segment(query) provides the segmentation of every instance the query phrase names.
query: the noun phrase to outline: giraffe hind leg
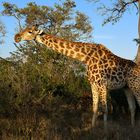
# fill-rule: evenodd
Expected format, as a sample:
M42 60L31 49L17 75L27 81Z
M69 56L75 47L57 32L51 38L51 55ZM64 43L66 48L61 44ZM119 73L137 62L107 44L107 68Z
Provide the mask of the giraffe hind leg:
M101 111L103 112L103 116L104 126L105 131L107 131L107 118L108 114L107 101L107 92L106 88L102 88L104 89L101 93L100 91L100 96L101 108L102 110Z
M133 93L129 88L125 88L127 89L124 89L125 94L128 102L129 108L131 115L131 125L134 126L135 124L135 111L136 107L135 100Z

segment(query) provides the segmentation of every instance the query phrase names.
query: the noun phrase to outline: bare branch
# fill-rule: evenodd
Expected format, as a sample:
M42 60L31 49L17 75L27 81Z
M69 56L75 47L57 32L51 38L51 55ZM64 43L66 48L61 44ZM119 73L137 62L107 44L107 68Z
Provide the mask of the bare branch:
M104 26L106 23L112 22L112 24L113 24L120 20L120 19L123 15L126 10L132 5L134 5L136 8L138 12L138 5L137 7L138 0L131 0L127 1L123 0L119 0L115 3L111 5L113 6L109 7L108 7L104 4L103 3L100 7L99 6L97 10L101 13L101 15L106 17L103 23ZM95 0L90 0L93 1Z

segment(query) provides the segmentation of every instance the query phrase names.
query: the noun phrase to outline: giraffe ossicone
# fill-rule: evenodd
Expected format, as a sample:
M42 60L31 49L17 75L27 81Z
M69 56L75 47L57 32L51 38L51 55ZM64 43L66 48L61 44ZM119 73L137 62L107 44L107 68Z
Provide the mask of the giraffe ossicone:
M23 30L17 34L15 36L15 42L19 42L23 40L28 40L26 41L34 40L40 43L45 45L46 47L50 48L59 53L61 53L69 57L71 57L80 61L86 64L88 68L87 73L88 79L91 85L92 94L93 102L93 112L92 125L94 128L97 115L98 108L99 98L102 105L104 116L104 121L106 125L107 117L107 94L110 90L125 87L129 87L125 90L127 90L126 95L131 113L131 123L134 124L135 108L135 101L132 95L132 91L134 93L133 94L136 98L140 106L140 73L139 66L136 65L133 61L124 59L115 55L103 45L99 44L86 43L78 42L73 42L69 41L56 37L52 35L46 34L43 30L39 30L35 25L31 27Z

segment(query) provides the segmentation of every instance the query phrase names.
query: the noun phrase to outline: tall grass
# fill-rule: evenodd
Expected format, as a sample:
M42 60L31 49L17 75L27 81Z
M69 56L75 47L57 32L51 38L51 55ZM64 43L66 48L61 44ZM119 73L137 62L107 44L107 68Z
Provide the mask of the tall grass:
M91 117L92 115L91 108L91 104L84 105L83 102L85 102L80 100L68 102L61 97L51 97L51 99L42 101L42 103L40 104L30 102L27 105L21 106L19 110L15 110L10 113L6 112L0 115L0 140L105 140L140 140L140 126L139 119L133 128L130 124L130 115L128 111L126 114L118 114L119 117L114 118L110 116L108 122L108 130L104 132L103 122L102 118L99 117L97 121L96 127L93 129L90 128Z

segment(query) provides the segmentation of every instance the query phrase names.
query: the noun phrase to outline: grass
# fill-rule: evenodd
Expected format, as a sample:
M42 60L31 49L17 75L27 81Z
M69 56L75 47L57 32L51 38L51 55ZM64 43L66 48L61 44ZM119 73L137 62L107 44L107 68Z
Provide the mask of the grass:
M111 114L109 115L108 126L108 130L104 132L103 122L102 118L99 117L97 121L96 127L93 129L90 128L90 122L92 114L91 109L91 104L85 106L81 102L76 103L72 102L67 104L62 98L54 98L50 101L45 102L41 104L33 104L31 103L25 106L23 106L18 110L11 111L10 113L6 112L0 115L0 140L139 140L140 136L140 122L138 119L136 120L136 124L133 128L130 124L130 116L129 112L119 114L115 117ZM138 113L136 117L139 118L139 114Z

